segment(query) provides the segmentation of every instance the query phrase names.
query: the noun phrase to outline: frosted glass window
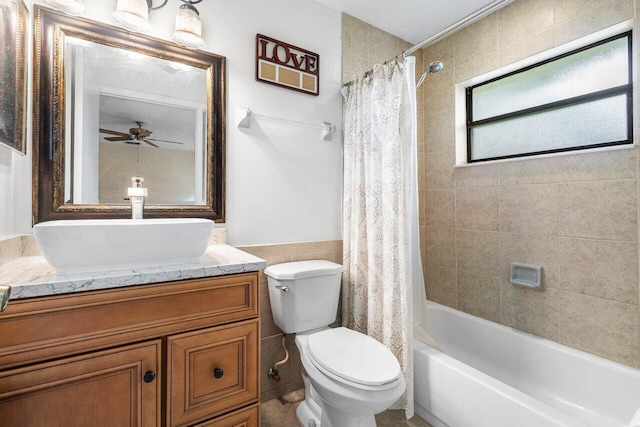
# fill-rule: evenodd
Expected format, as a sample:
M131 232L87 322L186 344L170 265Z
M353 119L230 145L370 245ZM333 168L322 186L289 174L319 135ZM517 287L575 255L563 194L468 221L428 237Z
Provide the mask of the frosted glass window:
M627 139L627 99L625 95L619 95L614 97L518 117L508 120L478 126L472 129L472 158L491 158L511 156L518 154L540 153L583 146L593 146L605 141L617 141ZM501 141L497 145L494 141Z
M467 89L468 162L471 162L621 144L632 143L632 127L631 32L613 37Z

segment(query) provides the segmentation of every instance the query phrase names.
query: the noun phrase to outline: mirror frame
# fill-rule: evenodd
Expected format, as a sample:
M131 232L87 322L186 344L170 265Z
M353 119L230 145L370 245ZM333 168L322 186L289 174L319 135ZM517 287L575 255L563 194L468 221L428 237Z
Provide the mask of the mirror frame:
M0 142L22 154L26 154L26 120L27 98L27 65L28 59L27 48L28 16L29 12L23 0L0 0L0 55L4 55L2 60L6 67L0 66L0 75L2 79L4 92L0 97L0 107L13 112L12 128L13 134L5 135L6 139L0 139Z
M33 114L33 224L45 221L67 219L131 218L131 207L124 205L64 204L65 81L64 64L65 36L71 36L118 48L122 48L155 57L181 63L206 70L207 76L207 111L206 172L205 183L207 200L205 205L146 205L144 214L147 218L188 217L208 218L220 222L225 222L225 143L226 121L226 58L204 51L187 49L170 42L141 34L129 32L121 28L77 17L72 17L36 4L34 11L34 63Z

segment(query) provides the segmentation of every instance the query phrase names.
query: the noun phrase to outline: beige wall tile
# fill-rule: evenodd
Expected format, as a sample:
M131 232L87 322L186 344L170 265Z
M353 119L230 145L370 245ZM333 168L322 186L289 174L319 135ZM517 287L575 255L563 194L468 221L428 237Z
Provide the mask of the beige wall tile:
M450 150L436 151L425 154L424 159L425 177L424 188L428 189L443 188L450 188L455 186L455 179L453 175L453 166L455 163L455 153L452 149Z
M633 181L604 181L558 184L558 231L560 236L633 241L637 241L637 182Z
M403 49L399 48L396 38L382 30L372 26L369 26L369 58L372 62L380 64L395 57L397 55L401 53Z
M0 240L0 266L14 260L20 257L22 252L22 237L13 237L4 240Z
M497 50L497 14L494 13L481 20L466 27L452 35L455 45L455 58L456 68L467 62L474 60Z
M500 39L498 51L498 68L524 59L552 48L555 46L555 30L551 28L533 37L513 41Z
M517 43L517 44L524 43L549 29L554 26L555 10L555 0L519 0L508 5L497 12L498 26L498 37L499 45Z
M604 357L634 367L638 367L640 351L638 320L638 306L593 297L569 292L560 292L560 343Z
M455 253L456 244L455 237L456 239L455 229L449 228L431 227L427 227L422 235L424 242L424 259L429 264L434 264L454 268L456 267L456 251Z
M438 61L443 62L445 68L455 68L454 58L455 44L453 37L446 37L446 38L426 47L422 49L423 55L423 72L430 63L434 61Z
M343 51L344 51L352 55L357 55L364 58L368 58L369 46L369 24L343 12L342 17L342 41Z
M581 15L590 13L599 8L616 8L618 4L630 3L631 1L626 1L620 2L608 0L556 0L555 21L556 23L560 23L570 19L573 19Z
M455 190L451 189L446 189L444 190L425 190L423 199L425 204L424 225L430 227L438 227L453 228L455 225Z
M497 51L492 51L472 61L465 62L456 68L454 78L456 83L459 83L474 77L484 74L497 68Z
M33 235L22 236L21 256L42 256L42 254Z
M516 262L542 266L543 282L545 289L552 288L558 288L559 284L558 273L559 264L558 259L558 240L556 236L506 233L500 233L500 267L501 277L505 280L509 278L510 272L510 262Z
M455 148L455 135L454 131L455 125L455 118L453 109L424 117L424 138L425 152L428 152L444 150L450 150Z
M300 379L300 371L294 368L293 358L286 364L279 369L279 374L282 380L278 382L269 380L267 376L268 370L278 361L284 359L284 352L281 345L282 335L277 335L261 340L261 368L260 372L261 390L261 400L267 401L295 390L290 389L290 385Z
M501 319L503 324L526 332L557 341L559 340L559 301L557 289L548 288L541 291L514 286L507 280L502 282L501 308L502 306Z
M548 235L555 235L557 231L557 193L555 184L531 184L533 185L502 186L500 200L500 230L504 232L517 233L526 233Z
M558 277L562 290L585 294L631 304L638 304L638 249L636 243L585 239L559 238L558 264L563 266L558 272Z
M561 45L579 38L593 33L629 19L632 19L634 15L634 5L632 0L607 0L605 1L599 1L601 7L581 14L556 25L555 30L556 45ZM563 0L558 0L561 4Z
M499 231L499 187L489 187L463 188L456 189L456 228L463 229Z
M268 285L260 285L260 310L261 332L261 338L264 339L276 335L282 335L282 332L274 322L271 309Z
M499 276L500 270L499 233L483 231L463 230L456 230L456 246L457 268L468 272L488 276Z
M609 180L632 179L636 179L636 150L632 148L630 149L620 149L563 156L557 157L558 165L558 182L564 182L588 181L597 180Z
M456 186L461 187L492 186L499 185L499 164L478 165L473 165L473 166L457 168L455 170Z
M457 304L456 285L456 271L455 269L433 264L426 264L424 267L425 283L425 288L427 299L455 308Z
M343 58L343 83L349 82L355 79L357 75L364 73L370 69L370 62L366 59L354 55L350 55Z
M446 68L435 74L429 75L429 81L423 85L425 97L424 114L430 115L447 111L454 109L454 97L455 93L454 88L454 69L450 68Z
M557 158L541 158L537 159L531 159L506 162L500 164L500 185L506 185L528 184L539 183L551 183L556 181L557 165Z
M500 322L500 287L499 278L490 276L479 275L459 270L457 276L457 295L458 309L494 322Z

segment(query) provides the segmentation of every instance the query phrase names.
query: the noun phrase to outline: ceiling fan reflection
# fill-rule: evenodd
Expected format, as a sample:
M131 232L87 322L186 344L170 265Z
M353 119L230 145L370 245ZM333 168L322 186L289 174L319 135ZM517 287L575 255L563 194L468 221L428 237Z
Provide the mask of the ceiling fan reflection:
M154 142L159 142L183 145L183 142L172 141L153 138L149 138L153 132L143 128L145 122L139 121L135 121L137 128L130 128L128 133L100 128L99 131L102 134L115 135L112 137L104 137L105 140L111 142L123 142L128 144L139 145L143 142L157 148L161 148Z

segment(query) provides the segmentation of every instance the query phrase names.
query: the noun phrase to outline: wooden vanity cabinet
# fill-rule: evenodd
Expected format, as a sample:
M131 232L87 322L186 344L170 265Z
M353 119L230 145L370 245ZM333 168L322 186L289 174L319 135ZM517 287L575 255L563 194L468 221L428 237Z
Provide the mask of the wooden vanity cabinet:
M5 312L0 313L0 426L115 426L158 426L259 427L259 375L260 357L258 273L250 273L128 287L11 301Z

